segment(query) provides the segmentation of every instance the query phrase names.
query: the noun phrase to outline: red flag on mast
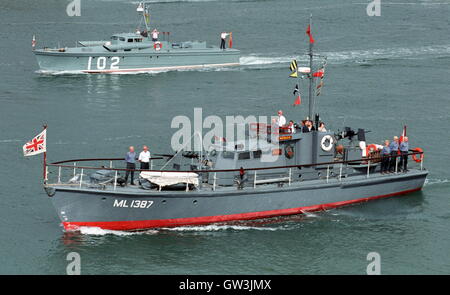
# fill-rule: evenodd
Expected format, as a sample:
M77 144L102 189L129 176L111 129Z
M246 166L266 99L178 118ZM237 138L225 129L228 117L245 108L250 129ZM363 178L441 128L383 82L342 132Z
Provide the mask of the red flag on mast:
M296 105L300 105L301 103L301 99L300 95L298 95L293 105L296 106Z
M306 31L306 33L309 37L310 41L310 43L314 43L314 40L311 33L311 27L309 24Z

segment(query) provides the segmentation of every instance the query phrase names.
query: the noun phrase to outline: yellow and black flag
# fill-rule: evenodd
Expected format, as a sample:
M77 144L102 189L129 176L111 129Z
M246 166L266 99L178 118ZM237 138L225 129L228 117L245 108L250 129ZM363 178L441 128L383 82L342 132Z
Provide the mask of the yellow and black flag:
M290 63L290 69L292 72L289 76L289 77L294 78L298 78L298 69L297 62L298 61L294 60Z
M297 62L298 61L294 60L290 63L290 70L292 71L296 71L297 69Z

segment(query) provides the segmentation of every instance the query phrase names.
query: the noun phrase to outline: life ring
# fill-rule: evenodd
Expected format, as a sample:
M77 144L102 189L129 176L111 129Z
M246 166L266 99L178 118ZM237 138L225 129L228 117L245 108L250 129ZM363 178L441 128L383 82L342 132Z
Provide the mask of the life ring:
M411 151L416 152L422 153L420 155L420 158L417 158L417 154L413 154L412 157L413 160L418 163L422 162L424 157L423 150L420 148L415 148Z
M290 159L293 158L294 154L294 150L292 145L286 145L285 148L285 154L286 158Z
M378 150L377 146L375 144L371 144L367 146L366 149L366 156L369 157L370 153L374 152Z
M158 41L154 43L154 46L153 46L156 51L158 51L162 49L162 43Z
M323 150L327 152L331 151L333 147L334 141L333 137L330 135L326 135L322 137L321 142L321 146L322 150Z

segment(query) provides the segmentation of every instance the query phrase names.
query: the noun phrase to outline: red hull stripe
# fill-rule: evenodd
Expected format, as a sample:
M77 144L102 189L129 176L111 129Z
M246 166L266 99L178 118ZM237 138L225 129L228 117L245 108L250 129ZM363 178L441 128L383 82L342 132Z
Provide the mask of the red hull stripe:
M131 230L152 228L197 225L237 220L247 220L287 215L302 214L300 213L325 210L361 202L399 195L405 194L421 190L421 187L417 188L389 194L338 202L302 207L283 209L244 213L225 215L182 218L155 220L122 221L90 222L63 222L63 225L66 230L76 230L80 227L84 226L95 227L99 227L103 229L118 230Z

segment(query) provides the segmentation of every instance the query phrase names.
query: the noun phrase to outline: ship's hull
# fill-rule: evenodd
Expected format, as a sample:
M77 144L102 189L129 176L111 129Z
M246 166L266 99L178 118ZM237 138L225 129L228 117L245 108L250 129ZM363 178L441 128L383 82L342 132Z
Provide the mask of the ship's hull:
M238 220L245 220L297 214L311 211L324 210L360 202L410 193L421 189L427 176L427 171L414 170L404 174L390 175L373 175L369 178L362 176L356 176L340 181L334 180L327 183L323 180L318 180L293 183L289 186L265 185L255 188L251 187L238 190L234 187L218 191L206 190L186 192L156 191L146 191L134 193L125 189L116 191L98 190L85 190L70 188L57 188L52 200L66 230L75 230L82 226L91 226L114 230L131 230L204 224Z
M133 53L123 52L79 53L61 52L38 50L34 51L41 72L46 73L62 72L99 73L119 73L149 71L179 70L186 69L196 69L208 67L216 67L235 66L239 65L240 51L235 49L221 50L213 49L209 50L190 52L169 52L171 51Z

